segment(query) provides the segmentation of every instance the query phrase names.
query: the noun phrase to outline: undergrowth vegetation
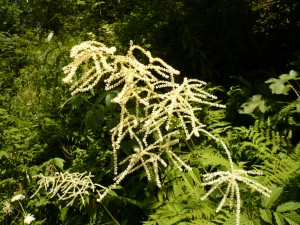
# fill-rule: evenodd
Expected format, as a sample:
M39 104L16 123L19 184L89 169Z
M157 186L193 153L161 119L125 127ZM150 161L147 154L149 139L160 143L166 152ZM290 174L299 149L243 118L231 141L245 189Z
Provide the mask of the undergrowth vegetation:
M222 1L155 1L112 1L107 3L90 0L47 1L0 1L0 73L0 224L62 224L66 225L87 224L138 224L155 225L190 224L293 225L300 224L300 145L299 50L298 36L299 26L299 3L295 1Z

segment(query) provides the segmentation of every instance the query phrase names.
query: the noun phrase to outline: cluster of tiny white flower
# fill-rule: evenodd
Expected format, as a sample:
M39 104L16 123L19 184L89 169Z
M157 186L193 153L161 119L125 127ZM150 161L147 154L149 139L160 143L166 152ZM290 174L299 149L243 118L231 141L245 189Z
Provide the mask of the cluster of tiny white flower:
M24 219L24 223L27 224L31 224L35 219L35 217L31 214L27 214L25 218Z
M19 194L15 196L11 199L11 202L18 201L25 199L25 196L21 194Z
M241 200L239 187L238 182L242 182L259 192L265 196L270 198L271 190L257 182L244 176L253 175L263 175L262 172L249 170L249 171L234 169L234 165L232 160L231 155L227 147L223 141L218 139L214 136L208 132L208 135L221 144L222 147L225 151L227 155L230 165L230 171L219 171L203 175L205 182L201 184L204 186L213 185L213 187L200 199L204 201L207 197L224 183L228 183L227 188L223 197L216 210L218 213L222 208L230 192L229 206L233 209L234 197L236 197L236 225L240 225L241 204Z
M63 68L64 73L68 74L63 80L63 82L68 83L72 83L76 72L79 68L81 66L85 64L85 67L81 68L84 70L84 74L81 78L74 82L70 88L72 91L72 95L73 95L79 92L83 92L87 91L95 86L99 81L104 74L112 72L114 68L110 66L106 63L106 60L113 56L116 50L114 47L110 48L106 47L105 45L95 41L86 41L79 45L74 46L71 51L70 56L72 58L74 58L73 62ZM89 60L93 60L94 66L88 69ZM102 62L101 66L99 62Z
M194 135L199 137L199 132L204 126L195 115L195 111L202 109L200 108L195 108L190 104L194 103L210 105L220 107L225 106L206 101L207 98L216 99L216 97L206 92L201 89L205 82L194 79L190 79L185 78L182 84L175 83L174 76L179 74L179 72L159 58L152 57L151 53L147 51L139 46L131 44L126 56L115 55L115 48L108 48L104 44L93 41L88 41L72 48L70 57L75 60L64 68L64 72L68 75L62 80L67 83L72 83L70 90L72 90L72 94L85 91L95 86L103 76L109 75L104 79L106 91L122 85L120 92L112 101L120 106L121 110L119 123L111 130L114 161L114 170L116 177L115 179L116 183L120 182L124 177L138 168L143 167L150 181L153 172L157 185L162 186L158 174L158 162L166 166L166 162L161 158L164 152L174 164L180 169L184 168L190 169L173 151L171 147L179 142L175 134L177 130L183 129L186 140ZM128 137L136 142L138 150L132 152L130 156L119 162L117 153L120 148L122 141ZM148 59L148 63L142 63L134 57L137 50ZM72 82L76 72L80 67L83 72L81 76L78 74L78 81ZM127 163L127 168L118 175L118 166ZM134 113L128 109L128 102L135 107ZM153 140L152 135L157 135L158 139Z
M69 200L68 206L73 204L76 198L80 196L82 203L85 204L84 196L89 195L89 192L95 192L100 195L100 191L96 188L107 189L99 184L94 184L91 179L94 176L90 173L86 175L87 172L81 173L75 173L63 172L65 173L60 172L60 173L56 172L53 176L45 176L42 174L35 176L40 178L38 182L39 187L35 193L31 197L31 198L38 193L40 189L44 188L48 193L51 197L58 196L59 200ZM51 189L48 191L49 187Z
M31 224L34 220L35 222L35 217L31 214L26 213L26 212L23 207L20 201L24 200L26 198L23 194L19 194L11 198L10 202L8 201L4 201L2 211L3 212L6 214L10 214L12 213L14 208L18 208L16 207L19 206L21 210L15 210L22 212L24 216L24 223L27 224ZM16 205L12 205L16 202L20 203Z
M2 210L4 214L11 214L13 210L13 209L9 201L5 201L3 202L3 206Z
M261 172L238 170L234 169L233 163L227 146L205 129L205 125L200 122L196 112L202 109L200 105L205 105L225 108L224 104L210 103L209 99L217 99L215 96L203 90L205 82L195 79L189 79L185 78L181 84L175 83L174 76L180 73L159 58L152 57L151 53L138 46L132 44L126 56L116 55L114 47L110 48L101 43L93 41L88 41L72 48L71 55L74 61L62 69L68 75L62 80L66 83L72 83L71 87L72 95L89 90L95 86L102 78L105 83L105 90L111 90L121 85L121 90L112 101L120 106L121 110L119 123L111 131L114 162L115 183L105 189L98 199L99 202L128 175L140 168L144 169L149 180L155 178L157 186L161 186L158 169L158 163L167 166L162 154L167 156L179 169L192 169L171 150L178 144L180 129L184 134L184 138L188 139L194 136L199 137L201 132L221 143L225 150L230 164L230 171L222 171L204 175L205 181L203 185L214 185L207 194L203 196L202 201L206 198L215 190L225 182L229 183L226 192L217 209L218 212L223 206L230 192L230 206L232 207L234 196L237 200L237 224L239 224L240 216L240 194L238 182L242 182L257 190L268 197L271 190L246 177L246 175L261 175ZM53 183L50 193L54 195L61 191L60 199L72 199L72 204L76 196L87 194L86 188L91 188L90 180L81 183L81 178L77 179L79 175L74 176L69 174L58 174L52 178L41 177L39 190L43 186L47 189L49 181ZM132 153L123 160L118 159L122 141L128 138L134 140L136 147L132 148ZM145 56L147 63L141 63L135 56L135 51L139 51ZM76 72L81 67L82 75L77 74L79 78L73 82ZM124 170L118 173L118 165L127 164ZM56 184L66 182L65 186ZM129 105L133 110L128 109Z

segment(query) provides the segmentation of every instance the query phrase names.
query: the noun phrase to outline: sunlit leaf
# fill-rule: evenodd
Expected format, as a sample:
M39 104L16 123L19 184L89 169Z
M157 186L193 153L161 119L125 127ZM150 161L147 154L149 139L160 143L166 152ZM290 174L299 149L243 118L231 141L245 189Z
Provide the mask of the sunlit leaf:
M264 82L266 83L270 83L269 87L271 90L273 94L281 94L288 95L288 91L291 89L290 85L286 85L284 80L279 79L271 78L268 80Z
M283 212L295 210L300 208L300 202L286 202L286 203L279 205L276 210L278 212Z
M277 225L285 225L284 218L281 213L276 212L272 213L274 214L275 220Z
M299 80L300 78L296 77L298 76L298 73L296 71L292 70L288 73L290 74L283 74L279 76L280 80L284 81L285 82L286 82L290 80Z
M272 214L270 210L268 209L259 209L260 215L261 217L264 221L269 223L272 224Z
M57 166L59 168L63 170L63 165L64 167L65 160L61 158L53 158L52 160L53 164Z
M252 96L246 103L244 103L241 107L243 108L242 112L247 114L251 114L255 111L254 110L258 109L262 112L264 113L270 109L270 107L266 105L266 101L264 100L260 94Z
M283 187L274 187L270 190L272 190L270 197L268 198L264 196L263 195L262 202L262 206L266 208L270 208L279 197L281 194L283 190Z
M284 213L283 215L286 221L289 221L287 222L291 225L299 225L300 223L300 215L295 212L290 212L292 213Z

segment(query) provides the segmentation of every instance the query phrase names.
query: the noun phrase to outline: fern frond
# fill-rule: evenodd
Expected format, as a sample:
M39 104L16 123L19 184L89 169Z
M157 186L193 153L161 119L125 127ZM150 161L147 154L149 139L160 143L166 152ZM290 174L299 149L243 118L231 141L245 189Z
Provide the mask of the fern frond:
M291 154L289 155L281 153L276 153L278 154L266 154L264 158L264 160L260 166L254 166L260 170L264 171L265 176L264 183L269 186L272 184L283 185L285 184L291 179L298 176L300 173L300 163L299 158L295 154Z
M230 168L230 164L227 159L222 156L219 151L215 151L217 150L215 149L203 148L205 149L201 149L198 154L199 154L199 161L200 159L204 167L210 166L213 168L220 166L222 166L226 168Z

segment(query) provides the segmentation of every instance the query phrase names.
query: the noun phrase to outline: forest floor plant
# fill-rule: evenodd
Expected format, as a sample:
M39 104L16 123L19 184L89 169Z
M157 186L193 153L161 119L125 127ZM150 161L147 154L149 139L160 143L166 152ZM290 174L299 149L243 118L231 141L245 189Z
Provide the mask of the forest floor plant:
M52 197L56 195L61 199L69 199L71 205L76 197L80 197L96 190L99 202L113 189L117 187L128 175L143 167L149 181L154 179L157 186L161 188L160 170L168 165L167 160L174 164L180 171L191 170L189 166L172 150L181 143L182 138L188 140L193 136L198 137L202 134L215 140L224 149L230 164L230 171L219 171L204 175L204 181L203 186L214 185L201 199L203 200L224 183L229 182L226 191L218 207L217 212L222 208L229 194L229 202L232 209L234 196L236 199L236 225L240 224L241 198L238 182L242 182L266 196L270 196L271 190L247 177L249 175L263 175L258 171L249 171L235 169L230 153L225 143L207 130L197 114L203 105L225 108L224 105L210 102L211 99L217 99L217 97L207 92L202 88L207 84L201 80L184 78L182 83L175 83L175 77L179 72L159 58L152 57L151 53L140 47L131 43L129 50L125 56L115 54L116 47L110 48L101 43L94 41L86 41L72 48L70 56L74 60L62 69L67 76L62 81L71 84L72 95L82 92L92 91L100 81L105 83L104 89L108 91L117 88L119 93L111 100L120 107L119 123L111 131L111 139L114 164L114 183L107 188L97 184L92 184L91 175L79 174L72 174L68 172L48 176L40 175L39 187L37 192L44 187ZM122 152L122 143L127 140L132 140L131 152L127 155Z
M24 224L31 224L35 221L35 217L33 215L26 212L21 202L23 200L27 198L24 195L20 194L17 195L11 198L10 202L8 201L6 201L4 202L2 211L7 215L13 214L16 211L24 216Z

